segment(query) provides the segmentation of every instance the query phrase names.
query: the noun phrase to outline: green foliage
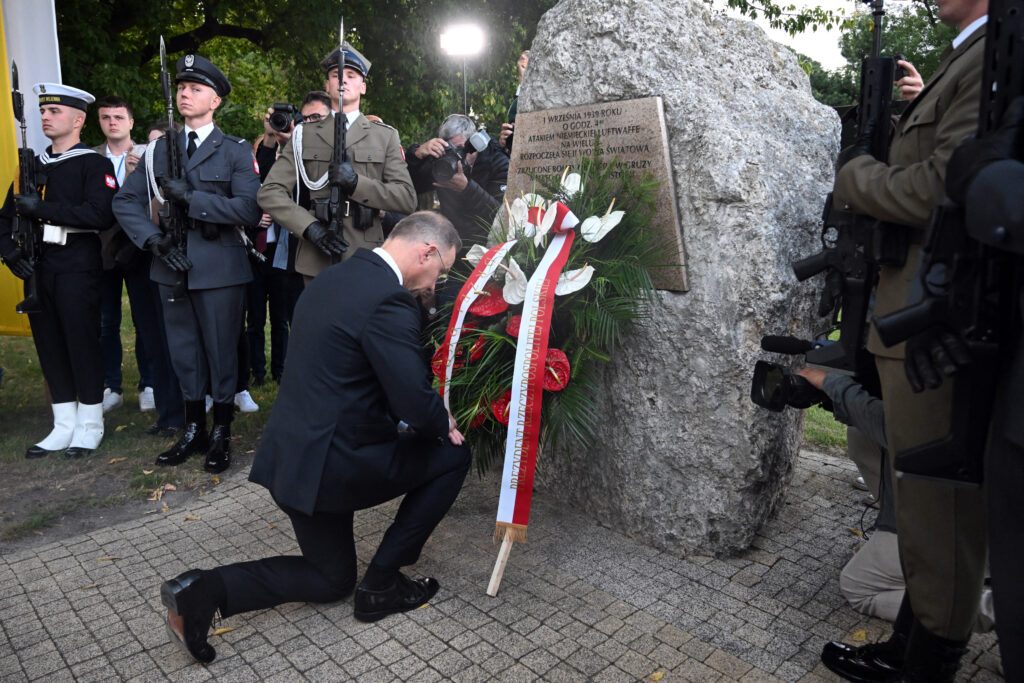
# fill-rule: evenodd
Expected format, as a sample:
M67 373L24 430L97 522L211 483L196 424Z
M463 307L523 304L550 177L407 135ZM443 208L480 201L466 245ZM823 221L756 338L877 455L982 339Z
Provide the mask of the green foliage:
M829 30L843 25L846 17L844 12L827 9L821 6L805 7L778 4L770 0L726 0L726 5L752 20L765 19L772 28L784 30L792 36L809 29L813 31L820 27ZM711 5L716 4L714 0L704 0Z
M463 64L440 53L438 37L445 26L465 16L465 4L454 0L394 0L387 2L320 0L207 0L198 3L185 0L56 0L63 80L101 96L114 93L130 101L136 112L136 137L141 139L145 126L163 116L157 52L160 34L165 36L172 61L192 50L207 56L227 74L234 88L216 117L225 132L252 139L262 133L262 115L272 102L298 102L307 91L324 87L319 60L337 45L340 11L345 11L346 38L372 62L361 111L378 115L401 132L404 144L429 138L448 114L462 111ZM467 61L469 104L495 137L516 87L515 61L520 51L531 43L538 19L556 0L483 0L473 10L472 20L483 27L489 39L485 53ZM87 126L86 139L96 144L103 139L97 125Z
M548 348L563 350L570 362L570 379L563 391L543 393L543 448L550 453L566 440L585 446L592 443L598 417L595 407L600 369L619 350L631 325L647 315L653 292L649 271L662 266L665 252L648 228L654 205L656 182L649 176L640 178L621 172L615 162L602 159L599 141L592 155L581 162L582 190L566 202L577 217L604 216L614 201L626 213L620 223L598 243L589 243L577 235L564 272L591 266L596 270L589 284L574 294L556 297ZM467 327L476 328L463 333L458 359L468 357L474 344L484 344L483 356L458 367L451 382L452 411L470 444L480 472L502 459L507 428L496 420L490 405L510 389L517 341L505 331L509 317L521 313L521 306L514 306L495 316L468 321ZM545 251L535 247L533 239L516 230L518 242L510 254L528 277L535 271ZM538 193L545 198L558 195L559 178L537 178ZM438 327L433 333L435 349L443 347L445 327ZM500 268L493 284L504 285L504 271ZM439 318L446 323L450 316L442 314ZM483 423L472 427L475 418Z
M956 34L955 29L939 22L926 3L916 2L909 5L889 4L883 30L883 55L901 55L912 63L925 80L934 72L946 47L950 45ZM834 106L854 105L858 97L862 56L871 54L873 44L872 17L869 12L861 12L847 22L848 29L840 39L841 52L847 60L847 65L834 71L828 71L812 60L801 56L801 60L810 77L813 94L819 101Z

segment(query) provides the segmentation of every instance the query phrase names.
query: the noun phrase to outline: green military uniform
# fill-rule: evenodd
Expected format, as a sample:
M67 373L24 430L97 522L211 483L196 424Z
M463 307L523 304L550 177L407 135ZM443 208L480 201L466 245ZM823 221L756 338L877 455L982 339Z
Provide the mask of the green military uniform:
M909 226L913 235L905 266L882 268L876 294L875 315L883 315L905 307L921 262L921 247L932 211L943 200L946 166L955 147L977 129L985 30L982 25L944 57L933 77L901 117L892 143L888 165L867 156L858 156L842 167L836 178L834 199L839 205L881 220ZM981 492L920 480L896 478L897 526L901 560L914 615L930 632L955 641L967 640L974 622L983 578L985 555L984 511ZM886 348L872 327L867 347L875 355L882 385L888 444L894 454L945 436L950 426L953 381L946 381L939 389L913 394L903 370L904 345Z
M376 210L372 225L364 230L356 230L351 215L345 219L342 237L349 247L343 258L353 255L361 246L370 249L381 245L385 239L379 211L410 213L416 210L416 197L403 155L398 133L393 127L371 122L360 114L350 125L346 137L346 153L360 179L349 200ZM295 261L295 269L308 278L314 277L331 264L331 258L301 236L315 219L313 214L296 203L296 185L303 182L296 169L293 137L286 145L268 175L258 195L259 204L277 223L299 238ZM315 183L327 173L332 159L335 121L331 117L319 122L301 124L301 157L307 179ZM309 190L312 200L330 197L330 185L325 183L321 189Z

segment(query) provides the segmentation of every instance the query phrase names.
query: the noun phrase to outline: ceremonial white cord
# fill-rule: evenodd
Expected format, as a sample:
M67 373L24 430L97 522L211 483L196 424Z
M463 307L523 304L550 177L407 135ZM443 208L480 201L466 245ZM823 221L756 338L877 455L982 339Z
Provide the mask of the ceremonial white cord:
M144 161L146 166L147 178L148 182L147 187L148 204L151 202L154 195L161 205L166 202L161 193L155 177L153 161L156 147L155 143L150 143L147 147L144 156Z
M303 163L301 153L302 151L303 125L297 125L294 130L292 136L293 155L294 165L296 169L296 186L300 181L311 191L316 191L324 188L328 182L328 172L325 172L316 182L310 181Z

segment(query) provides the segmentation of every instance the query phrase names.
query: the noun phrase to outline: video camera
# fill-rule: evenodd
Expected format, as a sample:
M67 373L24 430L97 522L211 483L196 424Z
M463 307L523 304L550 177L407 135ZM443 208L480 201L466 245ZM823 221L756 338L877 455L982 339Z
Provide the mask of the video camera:
M832 411L832 405L826 394L812 386L808 381L780 364L759 360L755 365L751 391L751 400L757 405L774 412L782 412L787 406L798 409L805 409L815 405L821 405L827 410ZM800 355L830 345L834 342L813 342L792 337L768 335L761 338L761 348L766 351L789 355Z
M431 172L435 181L443 182L449 180L458 173L460 163L464 165L466 156L474 152L483 152L489 144L491 139L485 130L479 130L470 137L463 146L456 146L447 143L444 154L440 157L434 160L431 166Z
M290 103L275 103L272 107L272 112L269 117L269 124L271 128L279 132L284 133L289 131L296 125L302 123L303 117L299 109Z

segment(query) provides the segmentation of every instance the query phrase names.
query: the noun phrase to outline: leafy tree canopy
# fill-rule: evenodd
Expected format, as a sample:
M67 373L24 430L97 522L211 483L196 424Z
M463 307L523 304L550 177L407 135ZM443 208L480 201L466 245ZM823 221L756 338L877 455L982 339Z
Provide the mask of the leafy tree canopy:
M163 103L159 85L158 44L164 34L171 60L193 51L206 55L228 75L234 89L217 114L217 121L227 132L252 139L262 132L262 114L272 102L299 102L307 91L324 87L319 61L337 45L340 15L345 12L346 38L373 62L361 110L377 115L401 131L405 144L429 137L448 113L462 111L462 63L440 53L439 37L445 26L462 18L480 24L489 38L485 53L467 61L470 106L495 136L516 86L515 60L532 39L538 19L556 0L481 0L467 17L464 3L453 0L345 0L280 0L271 3L264 0L56 0L57 19L64 79L99 96L115 93L133 103L137 129L163 116ZM98 126L88 126L87 137L100 141Z

